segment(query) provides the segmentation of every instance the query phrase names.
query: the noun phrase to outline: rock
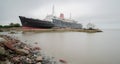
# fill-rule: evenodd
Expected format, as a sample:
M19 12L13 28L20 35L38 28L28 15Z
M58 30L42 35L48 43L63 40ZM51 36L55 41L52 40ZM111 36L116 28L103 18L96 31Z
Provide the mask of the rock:
M20 49L16 49L16 53L23 55L29 54L29 51L28 50Z
M6 56L7 58L6 51L7 50L3 49L5 48L0 46L0 62L2 61L6 61ZM2 63L0 63L0 64L1 64Z
M59 59L60 62L66 64L67 62L67 61L63 59Z
M24 46L25 51L26 50L30 50L30 48L26 46Z
M35 44L38 44L38 42L35 42Z
M41 64L41 62L37 62L39 63L35 63L37 64Z
M7 42L3 44L8 48L12 50L15 50L15 47L12 45L15 45L11 42Z
M0 46L0 55L4 55L5 53L5 49L4 48Z
M11 62L5 61L0 61L0 64L9 64Z
M26 62L30 64L32 63L31 59L30 58L26 58Z
M6 40L5 39L0 37L0 43L6 42Z
M42 57L43 56L38 56L36 59L37 62L41 62L43 60Z
M39 47L34 47L33 50L41 50L41 48Z
M6 60L6 64L13 64L8 60Z
M20 60L19 61L20 57L14 57L11 59L15 62L19 62Z

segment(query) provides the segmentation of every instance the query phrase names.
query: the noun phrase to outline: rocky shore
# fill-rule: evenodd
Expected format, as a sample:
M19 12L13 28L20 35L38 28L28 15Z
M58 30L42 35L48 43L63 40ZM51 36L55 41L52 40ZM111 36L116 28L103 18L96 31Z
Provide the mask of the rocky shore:
M67 64L67 62L65 60L61 59L57 60L56 58L52 57L50 57L46 55L41 52L41 48L39 47L34 47L25 43L20 41L21 40L18 40L6 35L0 35L0 64Z

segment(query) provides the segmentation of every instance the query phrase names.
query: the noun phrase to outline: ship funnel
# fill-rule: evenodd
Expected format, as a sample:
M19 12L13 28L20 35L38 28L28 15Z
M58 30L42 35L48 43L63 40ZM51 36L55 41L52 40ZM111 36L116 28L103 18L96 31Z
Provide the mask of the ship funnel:
M64 14L62 12L60 15L61 20L62 19L64 19Z

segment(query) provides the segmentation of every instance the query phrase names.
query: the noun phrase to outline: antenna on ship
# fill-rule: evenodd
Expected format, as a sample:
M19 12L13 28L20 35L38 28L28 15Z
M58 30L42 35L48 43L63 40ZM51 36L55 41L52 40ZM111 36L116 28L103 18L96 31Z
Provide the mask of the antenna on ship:
M69 19L71 19L71 12L70 15Z
M54 4L52 10L52 14L54 17Z

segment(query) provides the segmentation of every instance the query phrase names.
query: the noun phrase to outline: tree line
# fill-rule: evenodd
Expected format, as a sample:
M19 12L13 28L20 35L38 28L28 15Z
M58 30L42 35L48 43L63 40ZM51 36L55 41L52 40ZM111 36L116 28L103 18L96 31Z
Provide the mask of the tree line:
M20 27L22 26L18 23L11 23L8 25L0 25L0 28L7 28L16 27Z

